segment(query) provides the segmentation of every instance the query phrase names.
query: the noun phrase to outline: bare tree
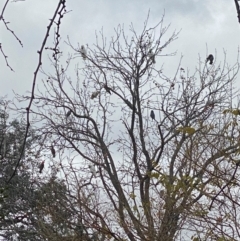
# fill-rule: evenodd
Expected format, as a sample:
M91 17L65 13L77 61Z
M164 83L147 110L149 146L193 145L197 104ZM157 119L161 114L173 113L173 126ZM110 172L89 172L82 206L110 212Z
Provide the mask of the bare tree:
M14 31L9 27L9 23L11 23L7 21L5 17L5 12L10 1L8 0L6 0L1 10L0 17L0 23L1 21L4 25L7 31L9 31L12 35L18 42L23 48L23 45L21 41ZM12 72L13 70L13 69L10 65L7 59L8 57L4 52L2 45L2 43L0 43L0 51L3 56L5 60L5 62L7 66ZM18 2L18 0L17 0L13 2Z
M40 47L39 50L36 51L38 55L38 60L36 63L36 68L34 72L32 84L31 89L31 96L29 100L28 106L26 108L26 130L21 152L19 154L18 160L14 170L8 181L8 184L16 174L17 170L19 166L20 162L23 158L24 151L26 144L28 134L30 125L30 117L29 112L31 108L34 97L35 92L35 88L39 71L42 65L44 50L50 50L54 59L59 53L60 30L61 23L62 19L67 12L66 7L66 0L59 0L54 11L53 15L50 19L50 23L47 25L47 29ZM14 36L21 46L23 46L22 42L15 33L9 26L9 22L5 18L4 14L7 7L9 3L9 0L6 0L3 6L0 16L0 20L5 26L7 31L8 31ZM50 35L51 30L55 25L55 30L53 34L53 39L54 39L52 48L47 46L47 41ZM13 71L12 67L10 65L7 60L8 56L4 52L2 45L0 42L0 51L5 59L6 65ZM18 3L18 0L13 1Z
M56 153L54 162L64 176L69 191L70 203L82 225L84 234L88 233L92 240L162 240L166 241L181 240L239 240L239 175L237 171L239 164L239 129L238 125L239 103L234 85L234 80L239 69L239 63L230 68L224 59L222 64L217 64L217 59L211 66L199 58L199 65L194 74L190 75L181 65L176 69L174 77L168 78L162 64L167 57L175 54L167 54L167 46L179 36L177 32L166 38L168 27L164 27L162 19L155 27L148 28L146 20L142 31L139 35L131 24L130 28L131 36L127 36L124 29L120 26L115 30L115 35L108 45L102 33L93 49L88 46L74 47L68 42L77 55L68 59L66 66L60 61L60 56L54 60L55 72L47 77L43 82L44 89L40 88L33 101L31 112L36 122L41 124L41 133L47 136L45 147L53 146ZM73 81L68 75L68 69L72 61L76 60L76 56L80 58L81 64L76 67L76 77ZM26 97L19 97L22 101Z

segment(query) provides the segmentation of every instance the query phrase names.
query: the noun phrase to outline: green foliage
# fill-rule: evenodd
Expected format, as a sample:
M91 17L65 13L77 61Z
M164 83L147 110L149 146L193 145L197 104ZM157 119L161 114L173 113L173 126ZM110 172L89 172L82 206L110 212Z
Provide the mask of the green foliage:
M133 193L130 193L129 195L131 199L135 199L136 197L137 196Z
M10 183L7 182L13 173L19 158L22 150L26 126L25 123L18 120L14 120L8 123L8 118L9 114L4 110L0 110L0 163L1 167L0 184L0 226L5 230L1 235L10 240L17 234L19 235L19 239L22 240L30 239L39 240L34 238L36 234L36 229L34 229L29 215L32 210L34 202L34 188L37 186L33 184L32 173L29 172L29 168L34 164L29 162L26 163L26 159L23 159L20 163L19 167L16 172ZM28 136L25 149L25 153L29 151L36 140L34 133L31 129Z
M226 109L223 111L223 115L224 114L230 113L236 116L240 115L240 110L238 109Z
M151 178L155 178L158 179L160 175L159 173L155 172L150 172L152 173L148 176Z
M177 128L177 131L184 133L186 133L190 135L194 134L195 133L195 129L192 127L181 127Z

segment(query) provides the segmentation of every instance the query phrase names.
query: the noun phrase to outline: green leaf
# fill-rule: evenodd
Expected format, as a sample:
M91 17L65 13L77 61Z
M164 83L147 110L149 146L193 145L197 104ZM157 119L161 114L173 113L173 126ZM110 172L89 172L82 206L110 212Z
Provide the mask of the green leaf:
M177 130L184 133L190 134L190 135L195 133L195 129L191 127L179 127Z
M236 115L240 115L240 110L239 109L236 109L231 111L232 113L232 114Z
M231 110L229 109L225 109L223 112L223 114L226 114L231 112Z
M133 210L136 211L138 210L136 204L134 207L133 205Z
M223 114L232 113L232 114L238 116L236 115L240 115L240 110L238 109L225 109L223 112Z
M154 172L149 175L151 179L152 178L159 178L160 174L156 172Z
M133 193L131 193L129 194L130 198L135 199L136 195Z

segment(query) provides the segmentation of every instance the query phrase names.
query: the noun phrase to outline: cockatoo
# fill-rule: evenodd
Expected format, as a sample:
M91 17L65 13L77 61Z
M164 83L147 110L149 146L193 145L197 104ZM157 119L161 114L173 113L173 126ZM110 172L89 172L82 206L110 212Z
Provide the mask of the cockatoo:
M66 114L66 118L68 118L71 114L72 111L70 109Z
M82 45L80 49L80 52L83 59L86 60L87 56L87 52L84 46Z
M98 91L96 91L92 93L91 98L92 99L96 98L99 94L101 92Z
M212 54L211 54L207 57L206 62L206 64L209 60L209 64L211 64L212 66L214 58Z
M156 62L155 59L155 55L152 50L153 49L150 49L148 55L151 60L152 60L153 64L157 63Z
M153 110L151 110L150 115L150 116L154 121L155 119L155 115Z
M46 161L42 161L40 165L39 166L39 173L42 173L42 171L44 167L44 162Z
M56 153L54 148L52 144L51 147L51 152L54 159L56 154Z
M94 177L96 177L96 173L95 166L93 165L89 165L89 168Z

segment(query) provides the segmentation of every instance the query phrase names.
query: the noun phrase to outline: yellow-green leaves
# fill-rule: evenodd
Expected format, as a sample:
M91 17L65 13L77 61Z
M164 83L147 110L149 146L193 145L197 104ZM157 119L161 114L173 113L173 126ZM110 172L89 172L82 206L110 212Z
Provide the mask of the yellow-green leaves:
M130 198L135 199L136 195L133 193L131 193L129 194Z
M154 172L150 174L149 175L150 178L154 178L158 179L160 174L156 172Z
M226 109L223 111L223 115L224 114L230 113L237 116L238 115L240 115L240 110L238 109Z
M195 129L191 127L180 127L176 130L183 133L187 133L187 134L191 135L195 133Z

